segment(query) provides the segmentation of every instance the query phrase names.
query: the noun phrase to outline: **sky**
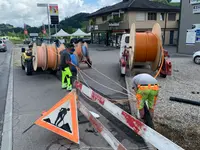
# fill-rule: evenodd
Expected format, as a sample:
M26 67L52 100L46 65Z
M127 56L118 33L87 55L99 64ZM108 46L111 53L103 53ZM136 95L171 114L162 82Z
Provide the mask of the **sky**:
M0 18L0 23L7 23L13 25L17 27L23 27L24 23L25 23L32 26L39 26L43 24L47 24L48 23L47 18L47 10L43 7L37 7L37 3L43 3L58 4L59 10L59 19L62 20L66 17L68 17L81 12L85 12L90 13L95 11L105 6L112 5L118 2L123 1L121 0L0 0L0 11L1 9ZM181 0L173 0L173 2L176 2Z

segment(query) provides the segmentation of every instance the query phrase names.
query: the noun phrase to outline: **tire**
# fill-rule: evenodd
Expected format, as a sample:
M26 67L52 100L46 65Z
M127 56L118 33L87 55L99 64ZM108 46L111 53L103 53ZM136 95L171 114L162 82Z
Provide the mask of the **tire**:
M57 74L57 70L52 70L51 69L50 74L56 75Z
M23 61L21 56L21 66L22 70L25 70L25 67L23 65L22 61Z
M31 61L28 61L26 64L25 69L26 75L32 75L32 65Z
M194 63L200 65L200 56L196 56L194 59Z
M165 74L160 73L160 77L165 78L166 78L167 75Z

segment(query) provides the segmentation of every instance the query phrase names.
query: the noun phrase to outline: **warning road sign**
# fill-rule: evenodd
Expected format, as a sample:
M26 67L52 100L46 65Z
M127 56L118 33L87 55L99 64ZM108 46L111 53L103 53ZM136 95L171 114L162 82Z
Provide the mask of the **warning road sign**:
M79 144L79 137L78 122L77 113L76 96L76 92L74 91L72 91L51 108L51 109L43 114L43 116L38 119L35 123L36 124L51 131L64 137L78 144Z

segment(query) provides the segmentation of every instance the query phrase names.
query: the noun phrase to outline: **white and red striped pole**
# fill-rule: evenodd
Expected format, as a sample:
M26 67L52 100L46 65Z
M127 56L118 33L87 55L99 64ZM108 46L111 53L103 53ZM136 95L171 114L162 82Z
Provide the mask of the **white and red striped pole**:
M77 101L77 106L80 111L90 122L93 126L103 137L110 145L114 150L127 150L112 134L108 129L104 127L102 123L92 115L88 109L79 101Z
M182 148L165 137L149 127L142 122L132 116L125 111L120 108L102 96L95 92L91 89L82 84L81 82L75 81L75 87L79 90L84 94L90 98L93 102L95 102L105 109L122 122L136 133L142 137L148 142L158 149L161 150L183 150L183 148Z

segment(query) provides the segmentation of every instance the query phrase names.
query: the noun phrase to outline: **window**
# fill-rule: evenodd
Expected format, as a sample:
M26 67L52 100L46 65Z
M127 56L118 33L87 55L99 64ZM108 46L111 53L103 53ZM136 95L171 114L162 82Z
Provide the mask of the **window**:
M124 14L122 13L120 13L120 18L123 22L124 18Z
M125 43L129 43L129 37L128 35L125 39Z
M143 12L137 12L136 15L136 21L145 21L145 13Z
M162 13L160 15L160 21L164 21L165 17L164 15L166 14Z
M106 15L102 17L103 22L104 21L107 21L107 16Z
M168 13L168 20L171 21L175 21L176 19L176 13Z
M155 13L148 13L148 20L157 20L157 14Z

